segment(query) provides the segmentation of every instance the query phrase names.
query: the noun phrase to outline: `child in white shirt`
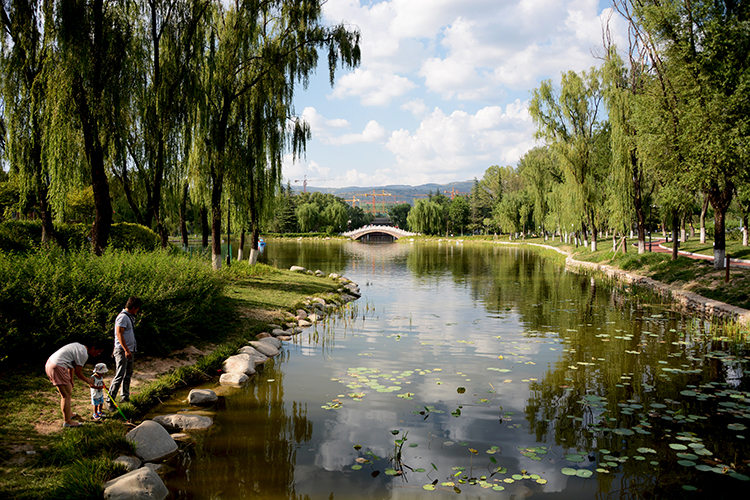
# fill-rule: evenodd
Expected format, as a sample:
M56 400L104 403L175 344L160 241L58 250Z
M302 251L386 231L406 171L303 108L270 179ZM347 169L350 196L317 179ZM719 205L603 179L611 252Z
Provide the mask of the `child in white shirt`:
M90 379L92 388L90 390L92 404L94 408L92 418L96 421L102 420L102 408L104 401L104 397L103 390L105 386L103 378L103 374L107 373L108 369L104 363L99 363L95 365L94 371Z

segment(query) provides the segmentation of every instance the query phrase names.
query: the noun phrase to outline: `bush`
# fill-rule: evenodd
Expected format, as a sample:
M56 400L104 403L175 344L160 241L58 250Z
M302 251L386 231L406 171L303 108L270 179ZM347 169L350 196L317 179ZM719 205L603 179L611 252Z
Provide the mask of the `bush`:
M112 343L114 319L131 295L140 297L144 304L135 326L139 352L160 355L189 344L212 340L226 328L229 316L227 300L223 299L223 280L205 262L182 255L171 255L163 251L149 253L108 250L102 257L93 257L89 251L65 252L59 249L22 254L0 254L0 364L17 364L22 361L42 361L59 347L73 341L86 343L104 340Z
M0 223L0 251L11 252L29 252L40 246L42 231L41 221L19 221L11 220ZM128 223L117 223L112 225L108 242L108 248L132 251L141 250L150 251L160 248L161 240L155 232L144 226ZM73 250L88 249L90 244L90 236L91 226L86 224L55 224L55 238L57 245L64 249Z

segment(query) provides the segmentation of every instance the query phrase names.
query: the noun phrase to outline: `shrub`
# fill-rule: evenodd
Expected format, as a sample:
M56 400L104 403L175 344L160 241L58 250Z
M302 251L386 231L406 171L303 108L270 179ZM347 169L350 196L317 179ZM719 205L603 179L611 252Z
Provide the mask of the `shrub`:
M102 257L93 257L89 251L65 252L61 248L23 254L0 254L0 363L16 364L21 361L42 361L59 347L73 341L85 343L101 340L112 342L114 319L131 295L139 296L144 302L136 327L139 353L162 354L189 344L212 340L227 327L229 305L223 297L223 280L207 263L181 255L171 255L163 251L146 253L109 250Z
M19 221L11 220L0 223L0 251L13 252L26 252L31 251L40 246L42 230L41 221ZM159 236L149 228L137 224L125 223L112 224L108 244L109 248L132 251L141 250L151 251L160 248L161 241ZM65 249L73 250L88 249L90 242L91 225L76 223L78 224L55 224L55 239L58 246Z

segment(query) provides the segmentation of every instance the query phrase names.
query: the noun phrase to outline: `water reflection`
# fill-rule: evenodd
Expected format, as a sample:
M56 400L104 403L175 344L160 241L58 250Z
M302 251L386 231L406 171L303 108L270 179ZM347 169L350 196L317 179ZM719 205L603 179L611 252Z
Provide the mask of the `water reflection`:
M562 498L677 498L697 488L697 495L736 496L744 484L749 456L745 437L750 412L745 352L727 352L727 346L711 338L710 325L673 313L661 304L633 300L612 285L567 272L558 264L525 249L487 245L423 244L366 245L323 240L314 242L269 242L261 259L283 268L295 265L344 274L360 284L364 297L336 323L302 333L244 389L227 398L227 407L216 413L217 428L202 439L181 470L170 476L168 486L182 498L233 498L427 498L455 496L457 487L465 496L510 498L544 494ZM406 437L399 457L395 441ZM403 475L388 475L400 465Z

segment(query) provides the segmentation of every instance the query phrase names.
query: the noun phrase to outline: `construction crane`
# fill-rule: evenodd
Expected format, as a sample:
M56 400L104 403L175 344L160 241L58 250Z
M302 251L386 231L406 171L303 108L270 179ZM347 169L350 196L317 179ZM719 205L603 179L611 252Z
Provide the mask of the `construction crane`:
M331 179L307 179L306 175L305 174L303 180L294 180L295 183L302 182L303 184L303 192L306 193L306 189L308 184L308 180L310 181L317 182L323 182L328 181Z
M371 193L367 193L361 194L358 196L368 197L372 196L372 213L375 214L377 213L376 206L376 196L383 196L382 206L383 204L383 210L385 213L385 196L394 196L390 193L386 193L383 189L381 193L377 193L374 189Z
M455 187L452 187L450 191L446 190L443 192L447 194L450 193L450 199L453 200L457 194L467 194L464 192L460 192L455 190Z
M352 208L353 207L356 207L356 203L360 202L361 204L361 200L355 196L351 196L353 197L350 199L345 199L346 202L351 203Z

